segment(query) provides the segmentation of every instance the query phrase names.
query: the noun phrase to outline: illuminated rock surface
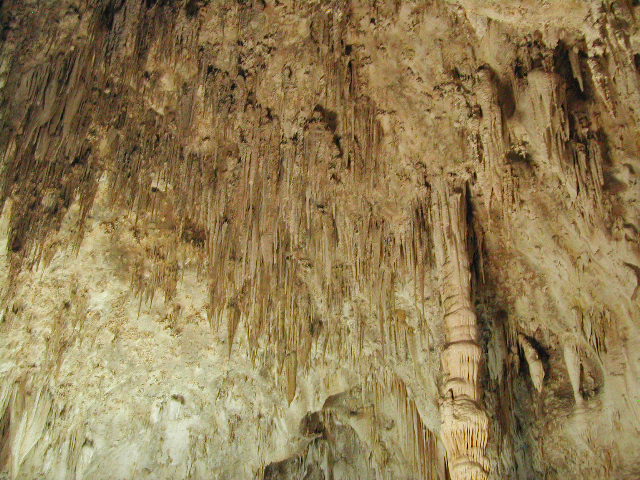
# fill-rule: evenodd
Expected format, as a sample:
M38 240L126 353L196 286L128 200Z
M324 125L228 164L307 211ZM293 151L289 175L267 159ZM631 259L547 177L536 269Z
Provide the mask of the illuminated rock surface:
M596 479L637 480L640 475L640 7L633 0L234 0L5 0L0 3L0 203L0 478L41 480L210 479L401 480Z

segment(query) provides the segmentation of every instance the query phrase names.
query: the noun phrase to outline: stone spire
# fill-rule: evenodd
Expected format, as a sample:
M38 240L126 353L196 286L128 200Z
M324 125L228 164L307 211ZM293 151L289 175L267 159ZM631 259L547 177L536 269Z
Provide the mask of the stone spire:
M446 344L441 359L444 378L440 404L441 418L441 435L447 451L452 480L483 480L488 478L488 463L485 455L489 426L487 416L480 406L481 390L478 377L482 356L482 348L479 344L479 331L471 300L470 265L467 243L466 196L463 189L452 189L444 183L435 186L432 195L432 205L436 262L441 274L440 290L444 313Z

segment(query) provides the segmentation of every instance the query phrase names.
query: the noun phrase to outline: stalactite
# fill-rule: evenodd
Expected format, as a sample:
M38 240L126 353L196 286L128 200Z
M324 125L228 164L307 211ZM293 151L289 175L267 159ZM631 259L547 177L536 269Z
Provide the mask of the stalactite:
M584 401L580 389L581 381L582 365L580 355L576 345L568 343L566 343L563 348L564 359L577 408L582 408Z
M479 70L477 74L477 82L476 93L478 104L481 110L481 119L479 123L479 135L481 146L479 177L480 182L485 185L486 207L492 214L503 215L505 209L509 208L513 201L514 190L513 179L507 167L505 145L509 145L509 140L505 133L505 127L503 121L504 114L502 109L507 107L499 99L496 75L490 69L485 67Z
M442 356L442 365L444 377L440 405L442 421L441 434L448 456L449 468L453 480L483 480L488 478L488 461L485 454L488 439L489 425L488 417L481 407L480 366L483 357L476 317L472 307L470 262L467 244L468 232L466 208L466 193L464 189L453 189L444 183L433 186L432 205L436 261L441 273L441 296L443 305L446 343Z
M518 337L518 341L524 353L529 369L532 382L537 391L541 393L545 375L544 367L536 349L527 338L527 337L521 334Z
M403 450L407 453L412 462L413 468L420 478L434 480L438 478L437 470L439 455L436 435L425 426L417 405L409 391L405 382L395 375L380 382L376 381L373 386L374 408L375 415L382 417L387 408L385 404L388 400L389 393L393 396L395 407L400 414L400 440L403 446ZM372 433L374 439L380 437L379 431L375 428Z

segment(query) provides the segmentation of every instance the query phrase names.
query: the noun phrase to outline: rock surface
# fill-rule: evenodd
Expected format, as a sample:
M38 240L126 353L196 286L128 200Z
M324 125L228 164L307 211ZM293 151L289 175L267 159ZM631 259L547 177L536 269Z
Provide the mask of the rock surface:
M457 479L640 479L640 3L630 0L5 0L0 1L0 301L0 478L69 480L180 479Z

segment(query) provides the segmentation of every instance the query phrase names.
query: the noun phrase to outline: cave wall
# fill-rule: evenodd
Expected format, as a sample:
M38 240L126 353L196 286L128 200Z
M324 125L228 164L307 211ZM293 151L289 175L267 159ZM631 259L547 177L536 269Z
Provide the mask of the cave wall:
M0 264L0 474L12 479L499 479L640 479L640 223L639 210L640 135L640 6L632 0L329 0L5 0L0 3Z

